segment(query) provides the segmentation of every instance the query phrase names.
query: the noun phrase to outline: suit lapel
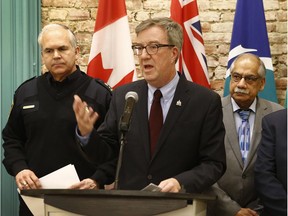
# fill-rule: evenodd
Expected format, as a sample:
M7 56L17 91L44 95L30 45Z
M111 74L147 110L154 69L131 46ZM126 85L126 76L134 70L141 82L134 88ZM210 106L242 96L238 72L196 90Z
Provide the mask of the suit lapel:
M139 87L138 96L139 94L139 99L137 104L137 108L135 110L135 116L139 117L139 123L141 123L141 126L139 132L139 143L141 143L144 145L145 155L147 161L150 161L150 144L149 135L148 116L148 90L147 83L143 81Z
M262 127L261 125L263 116L265 116L268 112L269 111L267 106L262 100L258 98L257 100L258 100L256 108L256 112L252 138L249 153L247 159L247 164L246 168L248 168L252 161L257 151L259 142L260 142L261 136Z
M165 122L161 131L158 143L157 143L154 154L151 161L156 157L160 150L163 146L167 137L173 128L179 116L182 112L183 107L186 105L189 98L186 93L187 88L186 87L186 83L187 81L185 77L181 76L180 77L179 82L178 82L173 99L166 117Z
M244 163L243 165L242 157L239 145L238 137L238 133L237 133L233 110L231 102L231 97L229 96L222 99L223 113L225 113L223 116L223 120L225 127L226 133L226 137L228 141L227 145L229 145L237 159L238 162L243 169Z

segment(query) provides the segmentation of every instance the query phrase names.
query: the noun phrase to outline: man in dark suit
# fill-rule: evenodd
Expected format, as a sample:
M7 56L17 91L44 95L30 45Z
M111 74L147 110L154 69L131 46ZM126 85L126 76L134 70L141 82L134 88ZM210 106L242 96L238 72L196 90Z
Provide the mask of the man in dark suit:
M125 106L125 96L127 92L132 91L138 94L139 99L134 108L129 130L126 134L127 142L124 147L123 159L119 177L119 189L139 190L151 183L158 185L162 192L179 192L182 187L188 192L201 192L216 182L223 174L225 170L224 130L220 96L211 90L186 80L184 76L177 73L175 66L181 51L183 38L181 26L168 18L156 18L143 21L136 29L137 38L132 47L134 54L138 56L140 66L144 79L119 87L114 91L109 110L104 122L97 132L92 130L90 137L99 138L94 147L82 145L86 148L90 148L90 153L97 154L102 157L111 155L118 156L120 135L119 122ZM160 100L162 111L163 125L154 150L150 147L152 135L149 131L154 125L149 126L150 109L153 102L153 95L156 90L160 90L163 96ZM74 108L76 113L82 111L85 107L79 98L75 96ZM115 173L115 166L111 165L110 169L102 169L102 177L99 174L95 180L99 182L106 173Z
M224 116L223 120L226 129L225 142L227 169L225 173L220 179L212 188L218 198L214 204L215 206L208 205L208 215L223 216L254 216L258 215L256 208L258 208L258 200L254 183L254 167L258 145L261 138L261 123L262 117L272 112L284 108L278 104L257 97L258 92L264 89L265 81L265 76L266 70L264 64L258 56L250 53L245 53L237 57L231 66L230 95L222 99L222 104ZM241 115L242 111L249 111L248 126L249 124L249 132L246 134L249 135L249 146L240 144L238 132L245 121L241 119Z
M266 116L262 120L262 136L257 153L257 159L255 165L255 182L256 190L264 207L261 216L287 216L287 109L278 111L274 112Z

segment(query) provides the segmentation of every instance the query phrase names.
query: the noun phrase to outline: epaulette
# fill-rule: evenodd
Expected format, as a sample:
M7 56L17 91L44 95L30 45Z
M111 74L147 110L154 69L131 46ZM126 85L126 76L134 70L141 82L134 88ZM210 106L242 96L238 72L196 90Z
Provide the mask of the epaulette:
M102 80L97 78L93 78L97 81L96 82L103 86L111 92L113 91L112 87Z
M104 87L110 94L111 95L112 95L112 91L111 87L110 87L101 80L97 78L94 78L90 80L90 83L87 88L85 92L85 95L93 99L94 98L96 97L97 92L94 90L97 89L97 85L100 85Z
M20 104L23 103L24 100L29 97L34 96L38 94L37 83L37 76L35 76L25 81L17 88L16 92L22 92L17 96ZM30 82L29 83L29 84L26 83ZM26 84L28 85L25 85Z
M37 78L37 76L35 76L33 77L28 79L21 83L16 90L16 91L22 87L22 86L28 82L30 82L32 80Z

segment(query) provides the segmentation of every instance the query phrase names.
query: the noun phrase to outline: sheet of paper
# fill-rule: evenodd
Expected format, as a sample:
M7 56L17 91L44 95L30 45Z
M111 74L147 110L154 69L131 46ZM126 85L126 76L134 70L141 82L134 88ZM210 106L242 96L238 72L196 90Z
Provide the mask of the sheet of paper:
M162 188L161 188L156 185L152 183L150 183L150 184L146 186L146 187L141 190L143 191L147 191L158 192L162 190Z
M74 166L70 164L51 173L39 179L41 183L43 189L66 189L70 187L73 184L80 182L78 175ZM34 215L40 216L44 216L45 215L44 208L44 202L43 198L34 197L21 195L22 198L33 214ZM20 191L18 188L18 192L20 193Z
M41 183L43 189L66 189L70 187L73 184L80 182L78 175L74 166L70 164L53 172L39 179Z

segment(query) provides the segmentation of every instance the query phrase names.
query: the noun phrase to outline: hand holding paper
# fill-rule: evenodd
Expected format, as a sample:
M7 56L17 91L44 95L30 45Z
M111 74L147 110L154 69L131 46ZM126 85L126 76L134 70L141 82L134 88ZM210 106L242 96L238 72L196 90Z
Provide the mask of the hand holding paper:
M70 187L72 185L76 183L80 182L78 175L74 166L70 164L53 172L39 179L43 189L66 189Z
M74 166L70 164L51 173L39 179L43 189L66 189L70 187L72 185L76 183L80 182L78 175ZM32 197L28 196L21 195L22 198L33 214L34 215L40 216L44 216L44 205L43 198ZM20 190L17 191L20 193Z

